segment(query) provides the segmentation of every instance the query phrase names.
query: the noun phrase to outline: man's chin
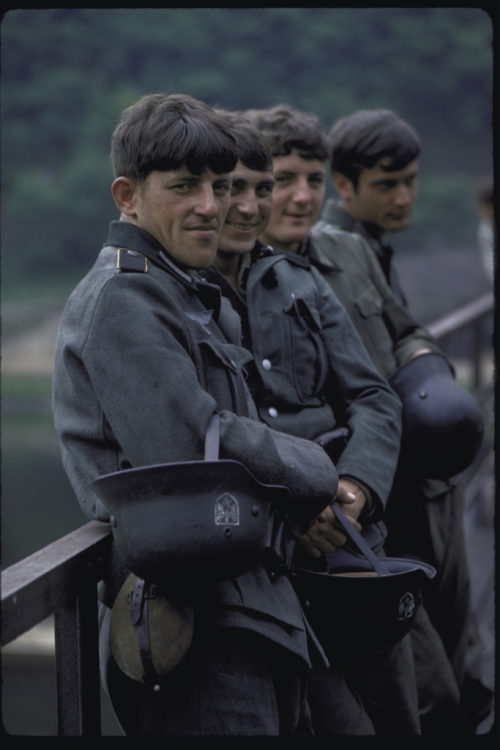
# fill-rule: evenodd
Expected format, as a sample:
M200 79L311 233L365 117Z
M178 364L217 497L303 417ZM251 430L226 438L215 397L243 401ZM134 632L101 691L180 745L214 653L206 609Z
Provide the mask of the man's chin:
M255 244L256 240L254 240L251 242L234 245L228 244L224 244L223 246L218 248L217 253L228 256L240 255L244 255L252 250Z
M299 244L300 245L307 241L310 233L310 228L308 228L307 232L291 232L287 234L282 235L279 239L279 245L283 247L292 246Z
M410 225L410 220L387 222L383 229L384 232L398 232L406 230Z

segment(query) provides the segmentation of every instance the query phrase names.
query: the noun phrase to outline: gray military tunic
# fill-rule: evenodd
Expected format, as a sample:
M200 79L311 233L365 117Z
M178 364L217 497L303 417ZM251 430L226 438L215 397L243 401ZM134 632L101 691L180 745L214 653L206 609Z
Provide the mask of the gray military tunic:
M213 414L217 412L221 419L220 457L242 461L261 483L286 485L291 491L290 510L305 529L334 496L337 486L337 472L322 449L312 442L275 432L259 421L242 372L251 356L238 344L239 324L228 303L221 299L219 289L186 274L169 259L160 245L146 232L127 222L112 222L108 239L93 268L76 288L66 305L57 339L53 386L54 421L61 441L64 465L85 515L104 522L109 518L106 510L89 486L97 476L132 467L202 459L206 430ZM198 628L217 632L226 628L253 633L308 666L312 658L325 659L310 630L287 576L271 578L261 564L235 580L213 586L206 596L211 606L197 611ZM105 635L113 598L128 572L122 568L102 593L104 674L110 659ZM118 693L125 688L119 680Z
M380 266L393 293L399 301L406 305L407 301L400 282L399 275L392 261L394 251L391 246L368 231L367 227L363 222L355 220L348 212L341 207L335 199L332 198L326 201L321 214L320 220L313 229L319 231L319 225L321 221L323 229L326 224L332 228L339 229L345 232L359 234L371 248L379 262Z
M462 521L464 499L462 486L454 477L449 480L428 479L422 476L417 461L411 471L399 468L387 507L385 519L389 532L385 547L388 554L415 557L433 565L439 574L426 587L425 607L420 608L412 633L422 714L423 731L450 726L457 721L460 690L466 677L470 690L481 689L477 675L480 650L479 636L470 605L469 580ZM326 204L303 251L319 269L326 281L344 305L379 372L389 379L398 367L418 350L423 348L442 353L434 338L414 320L407 306L396 271L391 261L392 250L371 236L363 224L355 220L331 198ZM466 666L467 648L471 655Z
M392 483L398 458L401 429L399 399L375 370L355 329L342 306L308 259L268 248L259 242L253 251L254 259L245 282L246 304L242 307L235 292L215 268L208 269L203 275L219 286L242 316L247 333L247 344L253 353L255 362L249 372L249 382L262 420L275 430L311 439L340 426L348 428L350 435L348 443L336 465L339 475L354 478L372 499L372 511L361 519L367 526L368 542L376 549L383 544L384 525L379 523Z
M365 539L376 551L383 545L385 525L377 523L390 491L399 453L399 401L373 366L345 310L308 258L269 248L258 242L241 264L239 278L243 299L217 270L212 268L202 273L213 283L219 285L243 320L243 339L254 355L255 361L249 368L249 382L262 419L275 429L313 438L340 425L349 427L350 438L336 465L339 475L352 478L370 494L374 502L371 513L360 517ZM340 686L347 675L356 677L349 684L352 690L360 690L363 704L383 733L419 734L415 691L412 682L412 665L408 639L402 643L376 654L359 655L339 645L338 659L328 669L312 669L308 677L308 693L315 732L323 736L355 734L370 734L366 714L346 709L342 704ZM307 566L307 560L300 559L300 565Z

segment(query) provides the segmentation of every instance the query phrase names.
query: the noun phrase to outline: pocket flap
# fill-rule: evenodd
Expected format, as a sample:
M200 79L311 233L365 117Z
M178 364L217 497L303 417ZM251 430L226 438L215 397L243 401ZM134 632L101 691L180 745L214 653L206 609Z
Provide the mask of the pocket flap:
M365 318L375 315L381 315L383 311L383 304L381 299L374 287L370 285L359 295L355 301L355 304L362 316Z
M220 362L226 367L234 372L241 371L244 366L253 359L252 353L242 347L227 343L227 344L214 340L205 340L200 342L200 347L209 349L215 357Z

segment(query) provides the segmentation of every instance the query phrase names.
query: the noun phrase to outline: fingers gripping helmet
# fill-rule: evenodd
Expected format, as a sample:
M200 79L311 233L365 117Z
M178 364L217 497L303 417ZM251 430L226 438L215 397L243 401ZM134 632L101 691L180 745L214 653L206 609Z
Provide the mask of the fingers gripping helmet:
M472 395L457 383L445 357L437 353L428 353L408 360L401 365L389 381L392 388L399 396L403 405L402 421L401 462L413 473L426 478L445 479L464 471L473 461L481 446L484 430L484 422L481 408Z

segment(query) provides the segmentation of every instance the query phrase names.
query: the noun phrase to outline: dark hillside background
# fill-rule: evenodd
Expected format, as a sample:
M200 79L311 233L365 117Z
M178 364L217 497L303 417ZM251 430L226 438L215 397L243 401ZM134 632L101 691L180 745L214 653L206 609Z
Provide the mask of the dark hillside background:
M109 220L117 216L109 188L112 178L108 155L109 139L120 112L145 93L163 91L188 93L209 103L229 108L267 107L282 101L320 115L327 130L334 120L359 108L392 108L411 122L424 141L421 190L411 230L393 240L402 253L475 244L474 180L492 171L492 23L485 11L473 8L203 9L96 9L10 10L4 15L1 26L2 98L2 235L4 295L8 298L21 287L53 285L86 271L106 237Z

